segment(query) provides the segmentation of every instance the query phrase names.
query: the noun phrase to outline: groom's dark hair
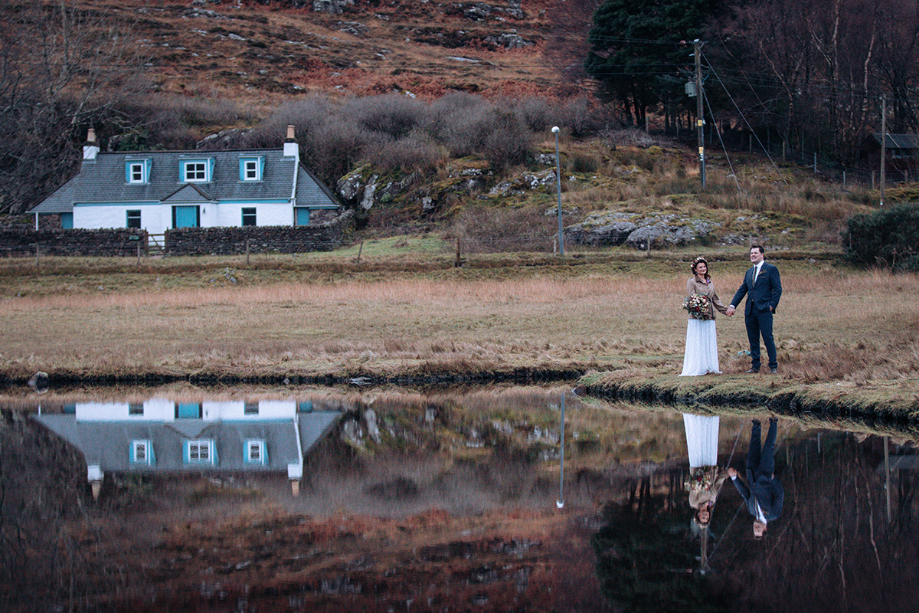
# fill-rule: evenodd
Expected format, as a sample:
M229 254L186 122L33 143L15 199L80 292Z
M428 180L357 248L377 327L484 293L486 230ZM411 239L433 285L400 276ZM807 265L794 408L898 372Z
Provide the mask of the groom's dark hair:
M758 249L763 256L765 252L763 246L757 244L753 244L750 249L752 250L754 249Z

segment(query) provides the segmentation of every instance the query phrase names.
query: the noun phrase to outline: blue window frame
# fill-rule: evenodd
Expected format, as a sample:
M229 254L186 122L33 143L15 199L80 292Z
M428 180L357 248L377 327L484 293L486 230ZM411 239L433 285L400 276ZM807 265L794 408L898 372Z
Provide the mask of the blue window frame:
M144 184L149 183L151 160L146 159L144 160L129 160L125 162L125 170L126 182L130 184Z
M181 163L181 171L182 181L186 183L205 182L210 182L213 168L213 160L201 159L195 160L183 160Z
M242 208L242 215L241 226L257 226L256 213L256 208L252 207Z
M248 182L261 181L264 169L264 157L242 157L240 160L239 175L240 181Z
M199 439L195 440L186 440L183 444L183 461L187 464L206 464L215 465L217 462L216 451L213 439Z
M244 454L245 462L264 465L267 464L267 453L265 441L261 439L249 439L245 441Z
M132 464L155 465L155 460L152 442L151 440L139 440L131 440L129 452L130 456L130 461Z
M141 228L141 210L126 210L126 228Z

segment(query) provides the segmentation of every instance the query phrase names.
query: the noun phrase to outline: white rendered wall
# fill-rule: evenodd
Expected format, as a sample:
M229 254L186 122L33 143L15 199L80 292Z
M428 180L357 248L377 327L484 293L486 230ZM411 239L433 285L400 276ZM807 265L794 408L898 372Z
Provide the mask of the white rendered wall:
M221 203L216 206L216 216L213 223L205 224L202 214L202 226L237 227L242 226L242 208L256 208L256 226L288 226L293 225L293 208L289 201L279 203Z
M167 422L174 421L177 401L163 398L154 398L143 401L143 414L130 415L130 404L125 402L113 403L76 403L75 414L77 422L100 421L144 421ZM297 402L292 400L258 400L258 413L245 414L246 401L238 400L231 401L201 401L202 421L239 420L292 419L297 415Z
M131 204L129 205L78 205L73 207L73 227L79 229L96 229L123 228L127 227L127 210L139 210L141 214L141 227L154 234L164 233L171 226L172 218L172 207L158 204Z
M153 234L161 234L172 227L172 210L174 205L150 204L134 204L130 205L76 205L73 210L73 227L80 229L92 229L125 228L127 224L127 210L141 210L141 227ZM292 226L294 219L293 207L288 200L280 203L214 203L181 205L177 206L199 206L201 227L239 227L242 223L242 208L256 208L256 226Z

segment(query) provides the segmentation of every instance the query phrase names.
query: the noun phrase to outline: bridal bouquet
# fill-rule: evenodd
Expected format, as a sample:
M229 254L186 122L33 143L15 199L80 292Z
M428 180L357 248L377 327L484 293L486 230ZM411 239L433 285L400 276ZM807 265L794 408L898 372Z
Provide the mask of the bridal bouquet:
M713 471L709 470L705 467L701 467L693 469L685 481L684 486L687 491L700 490L710 490L713 486L715 482Z
M696 293L688 297L683 304L683 308L688 311L690 317L699 320L707 320L712 319L710 300L706 295Z

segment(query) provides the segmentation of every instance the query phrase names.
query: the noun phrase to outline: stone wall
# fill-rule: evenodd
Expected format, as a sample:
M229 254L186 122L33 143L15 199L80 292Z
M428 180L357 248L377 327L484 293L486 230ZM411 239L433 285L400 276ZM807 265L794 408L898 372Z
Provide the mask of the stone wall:
M352 212L346 212L329 221L306 226L184 228L166 231L165 254L170 255L232 255L247 253L247 239L249 253L295 253L313 251L329 251L348 243L354 231L354 217ZM42 229L37 231L12 224L0 225L0 257L31 257L36 255L43 256L133 256L148 254L148 235L143 229Z
M234 255L246 253L299 253L313 251L329 251L341 246L348 241L354 229L353 213L349 211L329 222L307 226L271 226L184 228L167 231L165 241L165 254L170 255Z
M137 256L139 248L141 254L145 254L147 247L147 236L144 230L128 228L96 230L72 229L46 229L40 230L16 228L0 228L0 256L11 257L25 257L37 255L44 256Z

